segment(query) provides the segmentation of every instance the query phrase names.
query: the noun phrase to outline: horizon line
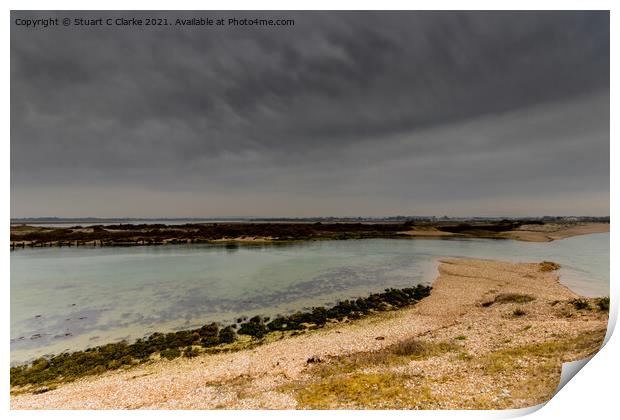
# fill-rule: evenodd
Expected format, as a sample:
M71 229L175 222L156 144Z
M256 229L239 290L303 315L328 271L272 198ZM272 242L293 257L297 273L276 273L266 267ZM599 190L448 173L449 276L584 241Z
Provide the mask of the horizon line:
M229 215L215 216L160 216L162 217L152 216L141 217L135 216L114 216L110 217L100 216L78 216L74 217L58 216L33 216L11 217L10 220L115 220L203 220L226 219L367 219L412 218L609 218L610 215L549 214L539 215L432 215L398 215L324 215L302 216L285 215L273 216L246 215L242 216Z

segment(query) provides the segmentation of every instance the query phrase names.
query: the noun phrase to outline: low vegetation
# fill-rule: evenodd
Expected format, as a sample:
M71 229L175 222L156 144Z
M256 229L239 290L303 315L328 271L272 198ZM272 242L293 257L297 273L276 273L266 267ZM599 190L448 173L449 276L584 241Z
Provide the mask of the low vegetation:
M606 329L585 333L572 337L500 350L489 354L485 356L483 361L484 373L491 374L505 372L516 369L521 369L521 360L533 360L537 359L547 361L554 361L553 365L559 368L562 362L568 361L567 355L572 354L577 354L581 357L587 357L596 352L602 344Z
M589 303L587 299L581 298L576 298L578 299L573 299L568 302L573 305L575 309L580 310L586 310L591 308Z
M610 298L608 297L602 297L597 300L597 305L601 311L608 312L609 312Z
M500 304L517 303L521 304L530 302L536 299L532 296L526 294L510 293L497 294L494 299L489 301L483 302L482 306L486 307L490 306L494 304Z
M422 340L415 338L411 338L394 344L383 349L376 351L359 352L344 356L337 357L327 361L314 357L308 360L308 364L313 365L311 372L315 377L326 378L351 373L369 368L386 367L402 364L414 360L423 360L444 354L448 352L458 351L461 347L454 343L446 342L435 342Z
M388 370L379 372L374 370L402 365L414 360L423 360L442 355L446 353L458 351L461 347L451 342L434 342L414 338L410 338L374 352L362 352L336 358L323 363L319 362L310 369L312 380L302 381L285 386L284 392L293 392L298 402L303 408L316 409L342 408L343 402L352 408L362 407L369 408L429 408L436 401L427 386L416 386L417 376L398 374Z
M601 329L541 342L500 349L480 354L467 352L467 343L430 341L413 338L374 352L357 353L309 365L306 378L282 386L280 391L292 395L298 403L298 408L314 409L352 408L377 409L436 409L455 402L454 408L484 409L513 407L523 401L544 402L550 398L557 386L562 363L586 357L596 352L602 343L606 329ZM431 360L438 357L446 368L444 372L420 371L412 367L412 362L418 360ZM471 389L472 384L476 384L473 389L485 388L483 392L470 394L467 399L457 390ZM519 378L515 380L502 381L502 378Z
M495 223L462 223L455 225L442 226L438 227L438 230L446 232L455 233L480 232L491 232L495 233L509 231L519 228L524 223L520 221L503 220Z
M419 409L430 408L435 401L429 387L412 385L417 378L412 376L401 375L390 372L384 373L371 373L357 372L349 375L326 378L320 381L311 383L297 390L296 399L302 407L309 409L357 408L361 407L377 409L395 409L414 408Z
M200 354L199 351L192 346L187 346L182 355L187 358L192 358L197 356Z
M540 263L539 262L539 267L540 271L545 272L549 272L557 270L560 268L560 265L556 263L548 261L544 261Z
M181 356L181 353L179 349L175 348L171 349L166 349L161 351L160 354L161 357L170 360L174 359Z
M433 357L448 352L458 350L460 347L452 343L446 342L438 342L424 341L417 339L409 339L397 343L385 349L387 353L405 357L416 360Z
M518 229L524 225L554 223L554 221L516 220L503 220L471 221L460 223L427 219L429 220L394 220L386 223L322 222L309 223L291 222L270 222L254 223L250 222L230 223L189 223L176 225L156 224L122 224L100 225L84 227L78 225L66 228L22 225L11 226L10 238L12 250L24 247L61 246L113 246L158 245L169 243L206 243L217 240L233 240L245 238L263 238L274 242L283 241L322 240L326 239L337 240L375 238L406 238L411 236L404 233L412 230L448 232L460 236L499 238L507 231ZM588 221L609 222L606 220L592 219Z
M365 298L342 301L330 308L316 307L306 312L297 312L290 315L280 316L271 321L266 317L255 316L244 322L240 319L240 325L237 330L231 325L222 328L216 323L211 323L196 329L167 333L153 333L149 337L137 340L131 344L125 342L113 343L84 350L37 359L32 364L12 367L10 373L10 386L40 385L63 381L70 381L88 375L97 374L146 362L156 355L169 360L182 356L191 358L200 354L199 348L212 352L233 350L229 345L235 342L239 335L245 335L257 340L274 331L291 331L296 332L323 326L327 323L359 318L373 313L395 309L414 304L430 294L431 287L419 285L411 288L387 289L381 293L374 293Z
M393 238L402 236L399 232L410 229L412 225L404 223L318 223L215 223L174 225L154 224L139 224L103 225L84 228L77 226L71 228L15 227L11 229L11 239L13 247L26 246L45 246L49 245L66 246L92 244L103 246L158 245L166 242L175 243L201 243L224 239L234 239L244 237L254 237L269 238L274 241L308 240L317 239L336 239Z

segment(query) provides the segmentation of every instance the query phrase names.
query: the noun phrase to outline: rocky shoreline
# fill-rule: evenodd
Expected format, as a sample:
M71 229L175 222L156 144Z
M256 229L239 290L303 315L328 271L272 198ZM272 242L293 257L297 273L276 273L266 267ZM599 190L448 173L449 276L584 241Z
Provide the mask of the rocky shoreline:
M181 356L192 358L204 352L213 353L234 351L244 347L260 345L267 335L277 333L286 333L297 334L335 324L358 319L378 313L397 309L413 305L430 295L431 286L418 285L410 288L392 289L351 300L343 300L331 307L314 307L308 311L300 311L287 315L278 315L273 319L259 315L238 318L236 323L222 326L214 322L195 329L164 333L156 332L143 339L130 343L124 341L97 346L83 350L38 358L31 363L12 367L10 371L10 382L17 392L29 392L40 393L45 392L59 383L69 382L86 376L99 374L146 363L163 358L171 360Z

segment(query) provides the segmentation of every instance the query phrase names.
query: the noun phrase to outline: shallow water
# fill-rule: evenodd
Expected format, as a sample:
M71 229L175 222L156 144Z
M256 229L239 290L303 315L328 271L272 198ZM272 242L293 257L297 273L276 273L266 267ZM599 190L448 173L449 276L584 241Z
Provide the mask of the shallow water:
M272 245L172 245L148 247L66 248L23 249L11 252L11 361L22 362L46 354L79 349L122 339L134 339L158 331L167 331L196 327L210 320L229 322L242 315L283 313L309 306L329 304L339 299L361 296L390 287L403 287L432 281L436 275L436 258L452 256L538 262L546 259L562 264L561 281L579 293L591 296L609 295L609 232L575 237L549 243L531 243L508 240L468 239L420 239L412 240L378 239L310 242Z

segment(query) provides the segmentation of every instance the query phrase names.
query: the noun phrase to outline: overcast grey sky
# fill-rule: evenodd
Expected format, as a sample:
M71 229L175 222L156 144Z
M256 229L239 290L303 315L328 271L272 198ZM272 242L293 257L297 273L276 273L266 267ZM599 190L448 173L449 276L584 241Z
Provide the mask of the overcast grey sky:
M605 12L172 12L158 13L173 22L176 18L235 16L296 19L293 27L126 27L30 29L13 24L16 18L51 17L49 12L12 12L11 37L11 217L49 216L152 217L361 215L609 215L609 14ZM57 17L148 17L155 13L105 12L58 12Z

